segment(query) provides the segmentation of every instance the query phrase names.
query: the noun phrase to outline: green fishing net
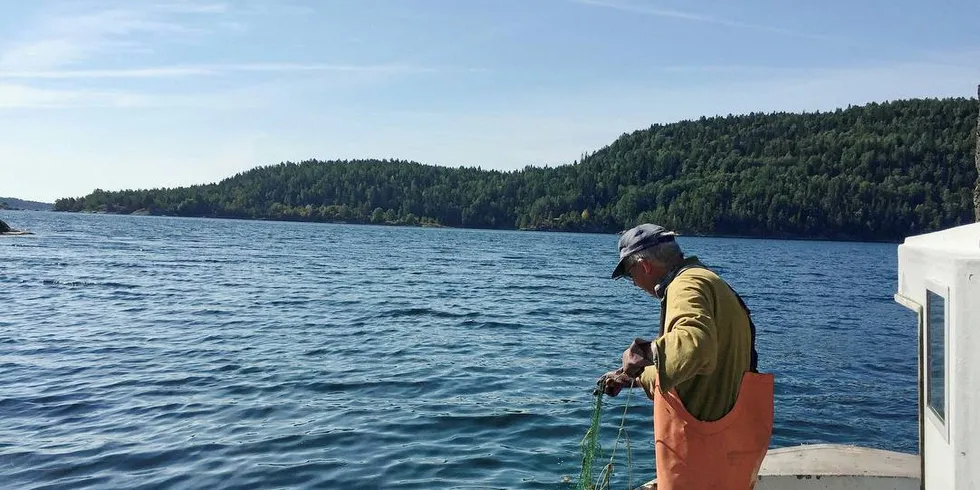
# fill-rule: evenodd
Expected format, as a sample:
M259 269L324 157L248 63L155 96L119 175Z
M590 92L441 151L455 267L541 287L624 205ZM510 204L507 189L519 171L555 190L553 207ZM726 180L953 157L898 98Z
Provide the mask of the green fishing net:
M608 461L603 458L601 440L601 423L603 404L603 391L598 387L593 393L592 408L590 425L580 444L582 464L578 480L576 482L575 490L608 490L616 468L616 460L617 452L621 443L625 446L625 467L627 474L627 490L631 490L633 486L633 481L630 438L625 428L626 416L629 406L632 390L627 388L627 396L621 421L616 433L616 439L609 456ZM601 468L596 471L596 464L602 464Z

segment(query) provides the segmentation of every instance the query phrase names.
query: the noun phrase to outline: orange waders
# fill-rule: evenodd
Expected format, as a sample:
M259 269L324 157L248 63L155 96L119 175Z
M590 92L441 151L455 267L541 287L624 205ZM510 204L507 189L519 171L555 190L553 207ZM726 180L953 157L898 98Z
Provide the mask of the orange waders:
M774 375L757 373L757 354L755 348L755 327L748 308L736 292L735 294L749 318L752 340L751 370L744 373L735 405L724 417L715 421L699 421L688 412L674 389L664 394L660 389L659 374L653 392L655 449L657 477L657 490L753 490L762 463L770 444L774 414ZM661 312L661 336L664 329L664 302Z
M737 400L732 410L719 420L706 422L695 419L686 409L674 390L665 394L661 392L658 379L654 392L654 425L657 479L657 490L749 490L753 488L761 465L770 444L773 420L774 375L746 372L743 376Z

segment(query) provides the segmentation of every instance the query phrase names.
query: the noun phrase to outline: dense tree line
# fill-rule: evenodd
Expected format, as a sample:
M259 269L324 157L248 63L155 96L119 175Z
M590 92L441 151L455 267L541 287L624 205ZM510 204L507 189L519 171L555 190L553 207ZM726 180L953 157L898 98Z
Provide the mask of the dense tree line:
M98 190L84 197L57 200L56 210L264 219L613 232L643 221L656 222L687 233L782 237L888 240L974 221L973 192L977 179L974 152L978 108L976 99L917 99L867 105L823 113L760 113L660 124L619 137L615 142L568 165L506 172L463 167L450 168L396 160L308 161L259 167L213 184L178 188L109 192Z
M977 123L975 161L977 172L980 173L980 114L978 114ZM979 176L974 193L974 197L975 215L978 222L980 222L980 178ZM980 85L978 85L978 98L980 98Z

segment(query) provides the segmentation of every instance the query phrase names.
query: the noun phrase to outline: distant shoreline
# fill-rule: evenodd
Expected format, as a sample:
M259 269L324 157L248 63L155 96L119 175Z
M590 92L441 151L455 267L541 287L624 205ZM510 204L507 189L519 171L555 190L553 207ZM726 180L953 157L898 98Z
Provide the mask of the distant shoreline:
M186 218L193 219L203 218L210 219L246 221L296 223L331 224L378 226L410 228L434 228L468 230L527 232L560 233L610 235L615 235L619 232L520 228L499 228L457 227L438 224L413 225L386 223L368 223L348 221L329 221L267 218L252 218L217 216L182 216L162 214L140 213L116 213L100 211L55 211L39 211L66 214L113 215L117 216ZM715 238L761 240L774 240L820 242L863 243L899 244L903 241L815 237L785 236L771 236L718 234L678 231L678 237Z
M0 210L16 210L39 211L54 211L54 203L50 203L39 201L26 200L12 197L0 197Z

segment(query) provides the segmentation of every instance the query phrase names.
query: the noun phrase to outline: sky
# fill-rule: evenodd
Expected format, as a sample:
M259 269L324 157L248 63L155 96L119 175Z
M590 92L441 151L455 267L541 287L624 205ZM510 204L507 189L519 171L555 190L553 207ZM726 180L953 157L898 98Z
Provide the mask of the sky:
M620 135L657 124L705 116L778 111L818 111L912 97L975 97L980 77L980 1L841 0L803 1L639 0L0 0L0 196L51 202L58 198L82 196L97 188L108 190L168 187L215 182L253 167L309 159L399 158L428 164L505 170L567 164L614 141Z

